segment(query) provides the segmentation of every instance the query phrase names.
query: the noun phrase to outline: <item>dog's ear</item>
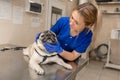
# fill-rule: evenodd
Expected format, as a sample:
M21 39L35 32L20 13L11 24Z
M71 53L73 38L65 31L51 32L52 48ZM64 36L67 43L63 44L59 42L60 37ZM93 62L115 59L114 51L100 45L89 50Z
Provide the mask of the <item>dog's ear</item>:
M36 43L39 38L41 34L42 33L38 33L36 36L36 41L35 39Z

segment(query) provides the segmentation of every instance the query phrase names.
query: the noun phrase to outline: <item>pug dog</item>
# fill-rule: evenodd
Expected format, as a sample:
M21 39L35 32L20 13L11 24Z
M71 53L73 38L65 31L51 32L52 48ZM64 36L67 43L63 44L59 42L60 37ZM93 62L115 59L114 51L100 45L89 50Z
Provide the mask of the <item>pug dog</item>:
M29 67L30 67L38 73L36 74L40 74L40 75L45 73L42 67L41 66L42 64L46 64L52 62L54 62L68 69L72 69L72 66L71 65L66 63L58 56L56 52L50 53L47 52L43 44L46 42L50 43L51 44L55 44L57 42L57 38L54 32L53 32L49 30L46 31L42 32L41 32L38 39L32 44L31 45L24 49L23 50L23 54L29 57L30 58L29 61Z

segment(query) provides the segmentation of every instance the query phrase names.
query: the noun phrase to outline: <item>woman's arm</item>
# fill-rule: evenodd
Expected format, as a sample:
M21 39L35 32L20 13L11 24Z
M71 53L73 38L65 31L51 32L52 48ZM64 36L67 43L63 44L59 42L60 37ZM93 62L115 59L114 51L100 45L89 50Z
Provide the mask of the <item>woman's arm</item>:
M78 58L81 54L75 51L75 50L71 52L65 51L63 49L63 52L59 54L61 56L67 60L72 61L73 61Z

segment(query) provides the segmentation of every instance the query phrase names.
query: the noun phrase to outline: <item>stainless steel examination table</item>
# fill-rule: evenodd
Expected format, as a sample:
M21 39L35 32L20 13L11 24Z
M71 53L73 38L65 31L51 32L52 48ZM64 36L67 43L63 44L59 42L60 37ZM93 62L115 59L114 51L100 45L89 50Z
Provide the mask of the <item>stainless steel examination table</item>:
M71 64L73 68L72 70L68 70L63 67L59 65L54 63L43 65L42 66L45 71L45 74L43 75L37 75L33 70L28 67L28 58L24 56L23 57L22 50L23 49L17 48L19 49L15 48L18 46L7 44L5 45L0 45L0 51L1 49L0 54L0 80L75 80L75 77L78 71L80 71L86 64L88 60L83 60L81 59L77 62L69 62L69 64Z

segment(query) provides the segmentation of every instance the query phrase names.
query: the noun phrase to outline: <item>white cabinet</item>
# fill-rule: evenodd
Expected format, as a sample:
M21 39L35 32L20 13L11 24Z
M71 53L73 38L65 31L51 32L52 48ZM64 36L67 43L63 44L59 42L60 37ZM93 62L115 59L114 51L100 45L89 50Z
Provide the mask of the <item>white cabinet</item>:
M114 30L112 30L111 34L111 38L109 42L109 48L107 58L107 62L105 66L106 67L115 68L116 69L120 69L120 30L118 29Z
M111 32L111 39L116 39L120 40L120 29L113 29Z

